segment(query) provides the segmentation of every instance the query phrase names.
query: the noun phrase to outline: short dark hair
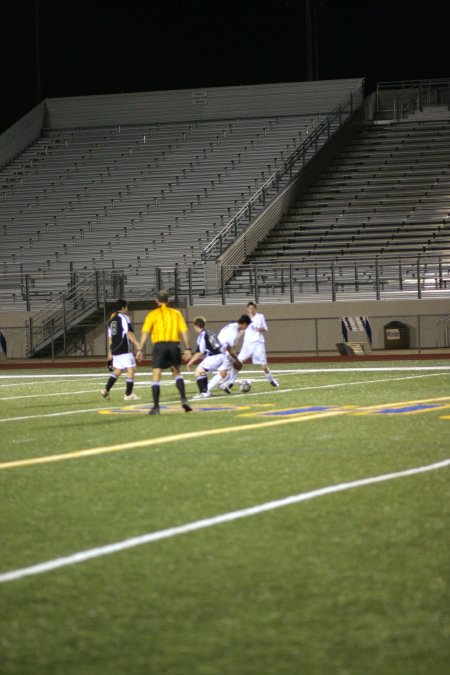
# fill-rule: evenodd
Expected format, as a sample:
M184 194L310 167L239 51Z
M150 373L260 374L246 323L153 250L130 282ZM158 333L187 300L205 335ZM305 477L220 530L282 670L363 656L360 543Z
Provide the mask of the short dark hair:
M246 307L252 306L256 309L257 307L256 303L252 301L249 301L246 306L248 306Z
M206 325L206 320L204 317L200 316L195 318L194 319L194 325L204 329Z
M252 322L251 318L247 315L243 314L237 321L238 324L245 324L250 325Z
M126 300L124 299L118 299L115 304L115 311L119 311L123 308L128 306L128 304Z
M166 290L162 290L162 289L158 291L157 296L156 296L158 301L162 303L166 303L166 305L169 301L169 294Z

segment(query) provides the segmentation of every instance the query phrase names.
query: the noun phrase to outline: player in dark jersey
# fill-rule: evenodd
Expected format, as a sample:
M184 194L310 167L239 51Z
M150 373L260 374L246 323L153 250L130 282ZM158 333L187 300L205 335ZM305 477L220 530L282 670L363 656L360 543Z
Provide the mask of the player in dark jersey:
M109 399L109 393L112 388L123 371L127 371L126 389L124 397L124 400L139 400L139 397L133 393L135 371L136 369L136 361L131 349L131 343L138 348L138 342L134 334L132 325L127 313L127 302L121 298L116 304L115 309L108 322L108 341L109 345L108 358L108 362L112 361L112 371L104 389L100 392L104 399Z
M196 351L187 364L188 369L197 362L201 360L200 364L194 372L199 392L199 394L193 398L209 398L211 395L211 383L208 388L208 372L218 371L218 381L224 379L231 364L240 365L232 345L226 342L222 343L215 333L206 329L206 320L202 317L196 317L194 320L194 329L197 334L197 342ZM248 324L241 327L244 331Z

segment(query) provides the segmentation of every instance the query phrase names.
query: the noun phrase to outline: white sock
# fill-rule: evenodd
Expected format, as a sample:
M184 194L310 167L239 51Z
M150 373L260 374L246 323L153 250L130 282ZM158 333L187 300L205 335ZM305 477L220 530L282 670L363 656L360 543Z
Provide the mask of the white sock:
M221 381L222 383L222 376L218 373L216 373L212 378L209 383L208 386L208 391L210 391L217 386L218 386Z
M238 371L233 367L232 367L229 372L228 376L227 381L228 386L234 384L238 375L239 371Z

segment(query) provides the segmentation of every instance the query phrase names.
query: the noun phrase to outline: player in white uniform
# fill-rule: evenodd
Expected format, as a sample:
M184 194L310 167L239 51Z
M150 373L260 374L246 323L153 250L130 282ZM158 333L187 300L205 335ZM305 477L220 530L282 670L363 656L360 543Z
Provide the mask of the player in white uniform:
M108 342L109 346L108 357L108 363L112 362L111 374L101 394L105 399L109 399L109 393L112 388L123 371L127 370L126 391L125 390L124 400L137 400L140 398L133 392L134 378L136 366L135 358L131 350L131 343L138 347L138 342L134 334L132 325L127 313L127 302L121 299L117 301L116 308L111 317L108 323Z
M199 390L199 394L193 397L194 399L207 398L212 395L208 390L208 372L216 370L221 366L224 357L218 337L211 331L206 329L206 319L203 317L196 317L193 322L195 331L197 335L196 351L186 365L188 369L202 359L201 364L197 367L194 374L196 378L196 382Z
M270 384L274 387L279 387L278 381L274 379L267 364L267 360L264 334L267 332L268 328L264 315L257 311L257 305L251 301L246 305L248 313L252 320L251 324L244 334L243 344L238 356L239 360L243 363L251 358L254 365L260 365L266 376Z
M220 384L223 390L230 393L223 385L227 376L228 372L237 374L243 365L238 359L234 349L240 336L252 322L248 315L242 315L237 322L228 323L216 336L205 329L207 323L203 317L197 317L194 321L194 328L198 334L196 352L187 364L188 368L203 357L201 364L196 369L195 374L200 393L196 398L206 398L211 396L211 390ZM212 371L218 371L207 385L207 374Z

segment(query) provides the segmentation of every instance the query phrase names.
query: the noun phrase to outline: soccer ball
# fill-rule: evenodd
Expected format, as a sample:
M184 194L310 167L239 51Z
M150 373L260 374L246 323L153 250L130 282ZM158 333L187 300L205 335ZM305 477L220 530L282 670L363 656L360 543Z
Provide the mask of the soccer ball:
M248 380L245 379L241 381L240 386L240 391L243 393L248 393L251 389L251 382Z

